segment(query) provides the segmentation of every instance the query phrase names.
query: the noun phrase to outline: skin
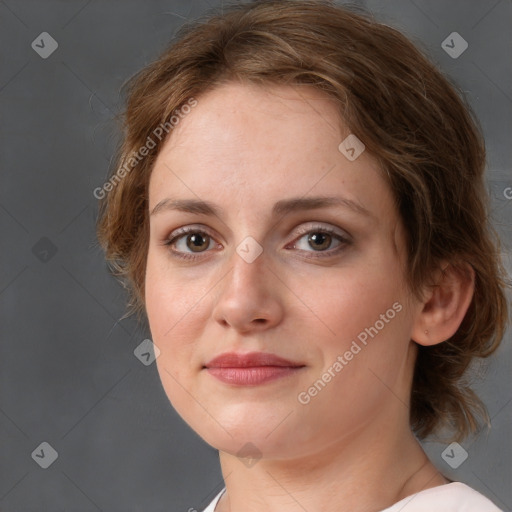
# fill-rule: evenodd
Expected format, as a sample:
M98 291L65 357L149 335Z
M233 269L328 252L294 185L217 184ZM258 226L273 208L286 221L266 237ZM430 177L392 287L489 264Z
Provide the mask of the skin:
M216 204L223 213L208 215L161 208L151 215L146 278L146 309L154 342L161 351L156 363L165 392L178 413L207 442L218 450L227 491L217 506L216 512L296 512L305 510L377 512L416 492L448 482L429 461L410 429L408 404L417 344L441 343L456 331L472 298L474 278L457 274L448 266L433 278L438 287L426 287L423 301L415 299L405 284L405 234L390 191L375 160L366 151L350 162L337 148L350 132L338 118L335 102L309 86L257 86L227 83L198 98L198 105L175 127L155 163L149 186L149 212L166 199L202 199ZM203 365L221 352L268 352L306 365L292 375L257 386L240 387L221 382L210 375ZM305 405L297 399L349 348L359 333L374 325L397 301L403 308ZM345 206L332 206L271 216L273 204L283 199L332 195L352 200L370 212L366 216ZM187 234L170 246L164 244L183 225L207 231L203 252L193 252L187 244ZM318 233L318 228L330 228L349 241L339 243L334 235L322 250L308 242L308 233ZM235 250L248 235L257 241L263 252L250 264ZM180 259L172 249L197 259ZM243 446L251 460L238 455Z

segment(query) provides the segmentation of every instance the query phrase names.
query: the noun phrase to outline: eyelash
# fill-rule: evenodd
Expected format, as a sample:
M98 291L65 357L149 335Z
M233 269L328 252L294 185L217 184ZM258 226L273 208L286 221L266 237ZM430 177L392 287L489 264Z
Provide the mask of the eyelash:
M337 254L346 246L350 244L351 240L337 232L331 228L319 226L313 226L306 230L300 232L298 237L292 242L294 245L307 234L314 233L328 234L340 242L339 246L333 250L323 251L304 251L313 254L304 257L313 259L331 257ZM213 235L203 228L191 227L183 227L176 230L171 238L167 238L163 241L163 245L170 247L180 239L186 235L191 234L196 234L205 235L214 241ZM185 260L195 260L202 257L208 250L194 254L192 253L185 253L169 249L171 256Z

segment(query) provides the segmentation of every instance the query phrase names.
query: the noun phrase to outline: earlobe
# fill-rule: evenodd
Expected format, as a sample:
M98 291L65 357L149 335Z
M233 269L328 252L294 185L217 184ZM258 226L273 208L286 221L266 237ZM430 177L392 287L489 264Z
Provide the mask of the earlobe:
M471 303L474 291L474 284L475 274L473 269L468 263L457 267L449 263L444 263L435 277L435 284L429 286L424 302L419 305L419 311L416 318L411 335L411 339L420 345L429 346L443 342L452 337L459 327Z

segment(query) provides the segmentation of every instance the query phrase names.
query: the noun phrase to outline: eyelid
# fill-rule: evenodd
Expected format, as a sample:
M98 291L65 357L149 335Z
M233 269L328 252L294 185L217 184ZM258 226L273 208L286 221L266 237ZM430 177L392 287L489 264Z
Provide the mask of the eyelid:
M192 224L188 225L182 226L173 230L166 236L164 241L171 241L177 238L182 235L187 234L191 232L196 233L196 232L206 234L212 238L215 238L215 235L213 234L211 229L206 226L202 224Z
M327 233L339 237L343 241L348 243L352 241L351 235L346 231L340 228L329 225L322 225L322 223L316 222L309 222L311 223L301 224L301 229L297 232L298 236L294 240L294 241L306 234L311 232L318 231Z

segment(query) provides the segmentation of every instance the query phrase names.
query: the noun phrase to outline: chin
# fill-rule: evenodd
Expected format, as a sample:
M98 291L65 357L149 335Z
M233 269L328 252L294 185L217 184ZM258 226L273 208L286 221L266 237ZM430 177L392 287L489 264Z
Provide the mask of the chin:
M286 443L295 444L291 438L288 431L272 431L268 429L269 422L264 420L258 421L253 417L251 422L241 421L227 425L219 419L219 422L224 428L213 420L203 423L199 426L190 421L189 425L205 442L216 449L238 457L261 458L263 455L267 458L280 458L285 454L282 452L287 450Z

